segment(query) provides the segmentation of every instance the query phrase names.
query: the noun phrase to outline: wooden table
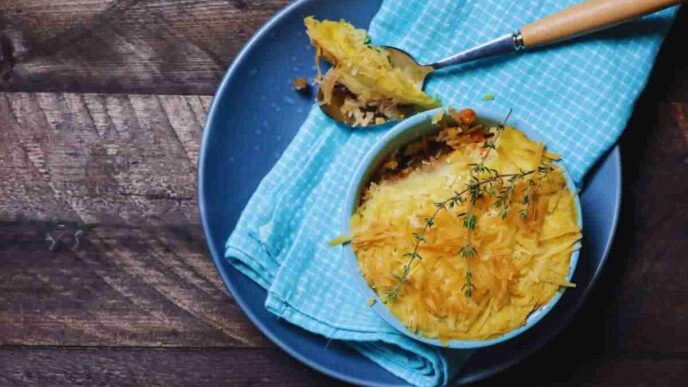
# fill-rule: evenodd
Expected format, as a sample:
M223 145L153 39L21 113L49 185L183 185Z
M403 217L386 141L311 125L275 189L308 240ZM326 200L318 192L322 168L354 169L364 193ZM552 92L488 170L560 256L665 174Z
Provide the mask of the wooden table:
M287 0L0 0L0 385L101 385L152 384L156 385L277 384L294 385L333 384L331 380L303 366L274 346L249 323L225 290L208 255L199 222L195 175L200 134L213 92L235 53L262 22L286 4ZM619 231L608 264L596 290L578 317L554 342L521 365L487 382L497 384L677 385L688 379L688 63L686 52L688 12L684 9L664 46L648 86L623 137L624 201Z

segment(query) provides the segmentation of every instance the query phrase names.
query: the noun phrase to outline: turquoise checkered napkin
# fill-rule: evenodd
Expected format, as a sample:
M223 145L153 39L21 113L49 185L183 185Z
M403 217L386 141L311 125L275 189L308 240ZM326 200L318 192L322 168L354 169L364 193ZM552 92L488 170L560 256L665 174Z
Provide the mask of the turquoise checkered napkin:
M340 247L329 247L326 242L339 234L343 196L358 162L384 132L379 130L350 130L331 121L315 106L291 144L251 198L226 246L226 257L238 269L268 290L267 308L276 315L307 330L333 339L344 340L375 362L413 385L429 386L446 384L456 372L452 353L419 343L399 333L371 310L348 276ZM646 18L638 22L564 44L471 65L433 77L427 86L428 92L451 106L485 106L506 111L512 106L516 117L532 124L552 151L559 153L576 182L580 183L593 164L618 138L647 79L656 54L676 10L672 9ZM512 31L529 22L575 3L571 0L513 1L405 0L386 0L368 30L374 43L402 47L422 62L430 62ZM485 94L494 94L495 101L482 101Z

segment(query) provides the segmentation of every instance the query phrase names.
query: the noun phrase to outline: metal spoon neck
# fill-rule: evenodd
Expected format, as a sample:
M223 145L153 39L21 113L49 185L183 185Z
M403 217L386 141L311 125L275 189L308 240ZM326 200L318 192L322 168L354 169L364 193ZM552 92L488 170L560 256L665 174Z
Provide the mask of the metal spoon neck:
M525 45L520 31L504 35L500 37L441 60L430 65L435 70L463 63L518 51L524 49Z

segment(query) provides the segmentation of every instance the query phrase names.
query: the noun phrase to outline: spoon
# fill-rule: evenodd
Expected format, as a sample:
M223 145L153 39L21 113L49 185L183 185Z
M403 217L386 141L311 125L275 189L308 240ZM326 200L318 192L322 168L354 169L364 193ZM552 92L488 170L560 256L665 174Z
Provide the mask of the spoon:
M664 9L682 2L682 0L588 0L528 24L513 33L507 34L431 64L421 65L408 53L398 48L385 46L380 47L388 52L391 65L401 69L422 89L429 74L436 70L471 61L543 46L596 31ZM330 103L324 105L322 91L318 89L317 98L319 105L324 113L336 121L352 126L354 125L354 118L341 113L341 107L349 90L338 84L334 89ZM412 107L406 107L410 115L413 111ZM373 121L370 126L377 124Z

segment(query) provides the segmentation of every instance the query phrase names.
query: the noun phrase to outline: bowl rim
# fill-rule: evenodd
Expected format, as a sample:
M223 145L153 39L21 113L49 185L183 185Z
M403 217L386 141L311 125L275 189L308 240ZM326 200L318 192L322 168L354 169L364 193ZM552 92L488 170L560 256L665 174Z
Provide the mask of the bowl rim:
M378 314L397 330L410 338L429 344L445 348L462 349L471 349L491 346L513 338L533 327L549 313L563 296L566 288L560 287L546 304L532 312L528 317L524 325L496 337L488 339L476 340L455 339L444 343L438 339L428 338L411 332L387 309L377 293L372 290L359 271L358 262L350 243L343 246L342 253L347 262L349 273L353 278L357 288L364 298L368 300L372 297L375 301L371 306ZM446 111L446 106L419 113L400 122L387 131L372 147L360 161L346 191L344 211L342 211L341 227L344 235L351 235L350 217L358 206L359 190L372 168L376 167L375 162L379 155L390 151L391 147L398 148L393 142L409 131L417 131L410 135L416 138L435 129L418 128L429 121L439 113ZM573 193L578 225L583 233L582 211L578 193L578 189L563 163L557 162L558 167L562 168L568 189ZM509 125L525 133L529 138L541 141L540 136L527 125L513 115L509 118ZM473 108L480 119L496 122L500 121L504 114L492 109L480 108ZM580 247L572 252L566 279L570 281L573 277L580 253Z

